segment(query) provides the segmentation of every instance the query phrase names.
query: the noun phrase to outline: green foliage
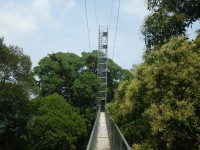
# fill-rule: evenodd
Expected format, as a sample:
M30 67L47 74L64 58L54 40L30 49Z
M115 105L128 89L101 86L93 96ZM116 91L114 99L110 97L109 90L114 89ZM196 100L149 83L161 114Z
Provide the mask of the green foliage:
M96 111L95 112L96 104L96 99L100 84L99 80L96 75L97 68L97 62L98 52L94 51L90 53L83 52L81 57L71 53L60 53L52 54L44 58L39 62L39 66L35 67L34 70L35 74L41 79L41 83L40 96L46 96L50 95L55 92L62 96L75 107L79 113L84 117L86 124L87 131L87 135L79 140L81 147L76 147L79 149L85 149L84 145L86 145L88 141L95 119ZM114 92L121 81L125 79L129 78L131 73L127 70L123 69L116 64L111 60L109 58L108 68L109 72L108 73L108 101L111 101L113 98Z
M33 117L30 121L28 125L28 129L30 134L30 140L34 143L32 143L35 149L76 149L75 145L78 141L78 139L86 134L86 126L84 118L79 115L72 106L67 103L66 102L63 98L57 94L53 94L46 97L41 97L31 101L33 109L34 110Z
M119 66L114 62L110 59L108 57L108 64L107 81L107 101L109 102L113 100L115 91L117 88L120 82L122 82L122 81L130 78L131 76L131 75L130 71L127 70L122 68ZM92 71L96 73L97 67L98 51L93 51L92 53L88 53L84 52L82 53L82 57L85 62L87 68L92 72Z
M29 84L27 83L31 82L32 83L31 69L31 65L30 57L24 54L22 49L16 46L8 46L4 44L3 39L4 38L0 38L0 72L1 70L0 78L0 82L3 84L10 82L22 85L23 87L27 87Z
M200 74L199 70L200 66L199 34L194 42L189 42L183 37L178 37L165 44L158 50L150 52L145 58L145 63L137 66L133 71L133 75L131 80L122 82L115 94L115 101L108 106L109 110L115 121L120 127L126 138L130 144L133 144L133 149L146 149L160 149L164 150L171 149L199 149L200 120L199 115L200 117Z
M86 67L87 67L88 71L96 73L97 67L98 53L98 51L97 50L93 50L92 53L82 52L82 60L83 60Z
M96 100L97 93L99 89L99 85L100 85L99 81L97 77L94 73L90 72L85 72L78 77L74 82L72 86L72 90L73 104L78 107L91 107L95 104Z
M115 63L110 59L108 59L108 65L107 82L107 101L109 102L113 100L115 91L117 88L119 84L120 83L124 80L130 79L131 75L130 71L129 71L125 69L123 69Z
M74 82L76 82L76 87L81 84L83 83L84 85L84 81L80 81L79 82L77 81L81 79L81 75L85 73L83 72L96 73L97 68L97 62L98 52L96 51L91 52L93 53L89 53L83 52L81 57L71 53L58 53L50 55L49 56L44 58L39 62L39 66L35 67L34 70L35 74L38 75L42 82L41 91L41 95L43 96L51 94L55 92L65 96L68 100L74 101L75 97L72 97L78 94L73 93L74 91L71 87L75 88ZM123 69L112 61L113 60L108 59L108 99L110 102L113 98L115 89L116 89L118 85L122 80L127 79L131 76L131 73L127 70ZM61 90L63 86L64 87L66 88L64 95ZM90 81L91 86L90 88L92 89L94 85L91 83L94 81ZM96 78L93 83L97 83ZM93 94L90 96L94 97ZM94 77L91 78L94 79Z
M27 133L26 129L26 125L29 118L29 104L28 97L27 93L23 90L21 86L11 83L7 83L5 84L0 84L0 111L1 109L0 118L0 149L14 149L16 148L21 149L25 149L25 137Z
M0 149L84 149L92 129L95 118L96 95L99 89L99 81L96 75L97 57L97 50L90 53L83 52L81 57L78 56L72 53L62 53L50 54L39 62L39 66L34 68L34 74L31 71L31 64L29 56L24 54L21 48L14 46L6 46L1 37L0 42L0 111ZM113 97L114 91L120 82L124 79L129 78L130 72L123 69L109 59L108 90L110 101ZM39 97L30 101L29 95L33 94L34 86L34 81L33 74L38 76L41 81L40 89L36 89L39 91ZM75 108L68 104L67 101L71 103Z
M178 35L185 35L186 31L186 28L190 26L196 21L200 19L200 14L199 10L200 4L199 0L147 0L148 10L151 11L151 14L147 16L142 31L142 33L146 42L147 51L152 50L152 48L160 48L164 43L177 36Z
M60 94L62 94L62 90L61 92L62 87L64 87L66 88L65 93L66 97L69 98L71 93L71 87L78 74L79 69L83 66L83 62L80 59L80 57L72 53L66 53L58 52L60 53L53 54L43 58L39 63L39 66L35 67L34 70L35 74L38 75L42 82L41 93L42 96L44 96L52 94L56 92Z
M0 149L26 149L26 136L27 132L25 127L29 118L29 95L32 91L33 81L33 77L31 71L31 64L30 59L27 55L23 54L23 52L21 48L14 46L9 46L5 45L2 38L0 38L0 111L1 109L0 117Z

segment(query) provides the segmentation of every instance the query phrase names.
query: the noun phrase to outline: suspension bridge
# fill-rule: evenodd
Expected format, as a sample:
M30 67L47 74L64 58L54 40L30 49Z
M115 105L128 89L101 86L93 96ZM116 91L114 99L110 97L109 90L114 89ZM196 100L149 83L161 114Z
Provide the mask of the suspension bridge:
M87 147L87 150L131 150L131 148L126 141L123 135L117 126L113 121L106 109L103 113L99 107L96 120L91 134L90 137Z
M99 35L98 52L97 73L97 75L100 81L100 88L97 99L97 115L89 141L87 146L87 150L131 150L130 146L128 144L125 139L123 135L117 126L113 121L105 107L107 103L107 74L108 70L107 66L108 60L107 62L108 46L108 26L99 25Z
M113 121L105 107L107 103L107 72L109 71L107 67L108 43L108 26L100 25L99 28L98 54L97 69L97 75L100 81L100 88L97 99L97 115L96 120L93 127L87 147L87 150L131 150L123 135L117 126ZM90 51L91 51L89 26L88 23L87 0L85 0L86 24L87 23L88 38L89 46ZM117 30L119 13L120 7L120 0L119 1L117 16L117 20L115 33L114 40L114 44L112 58L113 60L115 46ZM96 20L96 25L97 23L97 16L96 11L95 0L94 1L95 14ZM113 0L112 1L112 5L111 9L110 22L111 23L112 14L113 8Z

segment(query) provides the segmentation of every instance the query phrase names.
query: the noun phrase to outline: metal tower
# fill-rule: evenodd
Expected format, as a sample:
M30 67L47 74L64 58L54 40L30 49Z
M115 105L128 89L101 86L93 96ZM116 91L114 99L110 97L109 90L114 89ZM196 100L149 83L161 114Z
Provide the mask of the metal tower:
M104 26L100 25L99 28L99 37L98 54L97 71L97 75L100 80L100 90L98 94L97 101L98 99L98 104L101 108L101 111L104 111L105 109L105 105L107 102L107 70L107 59L108 37L108 26Z

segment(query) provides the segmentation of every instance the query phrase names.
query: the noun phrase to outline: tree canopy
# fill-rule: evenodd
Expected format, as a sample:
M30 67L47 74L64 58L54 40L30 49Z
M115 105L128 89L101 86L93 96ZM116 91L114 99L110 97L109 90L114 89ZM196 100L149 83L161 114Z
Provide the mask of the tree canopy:
M132 144L133 148L137 150L150 149L166 150L169 149L184 149L182 150L192 149L196 150L199 149L199 136L200 132L199 128L200 122L199 116L200 110L200 101L199 103L200 95L200 71L199 73L200 63L199 32L195 42L190 42L181 36L176 38L165 44L158 50L150 52L145 58L145 62L142 64L137 66L133 71L133 76L131 80L122 82L116 92L114 103L110 104L108 107L115 121L120 127L129 143Z
M29 118L29 95L33 85L33 77L31 71L31 62L29 56L24 54L21 48L14 46L8 46L4 43L3 38L0 38L0 111L1 109L0 118L0 149L25 149L26 145L25 137L27 133L26 128L27 122Z
M131 76L131 74L129 70L124 69L117 65L114 61L109 58L108 57L108 62L107 83L107 101L109 102L113 100L115 91L117 88L120 82L121 82L126 79L129 79ZM82 52L82 57L85 62L86 65L89 70L94 72L95 73L96 73L97 67L98 51L96 51L96 50L91 53Z
M147 6L148 9L151 13L147 17L144 24L142 29L142 33L144 37L146 45L147 51L152 50L152 49L157 47L157 50L163 44L173 38L174 38L179 35L183 35L186 36L186 32L188 27L190 26L196 21L200 19L200 10L199 12L200 5L200 1L198 0L148 0L147 2L148 8Z
M29 121L28 128L30 136L30 138L33 142L31 147L33 147L36 149L76 149L77 141L80 137L85 135L86 133L86 126L84 118L80 116L72 106L67 103L66 102L63 97L57 94L53 94L46 97L41 97L31 101L32 106L34 110L34 114L33 112L34 117Z
M29 79L31 71L31 66L32 64L30 60L30 57L24 54L22 49L16 46L8 46L5 44L4 43L4 39L2 38L0 38L0 69L1 73L0 76L0 80L1 84L9 83L13 83L20 84L20 85L25 84L28 79Z
M85 72L82 74L76 79L75 80L72 86L72 100L75 106L80 108L81 107L86 107L90 106L91 107L95 105L95 101L97 97L96 96L97 91L98 93L99 87L99 81L94 73L86 72Z
M71 92L73 92L72 87L75 88L74 84L78 85L78 80L78 78L80 83L79 85L84 84L85 81L80 78L84 77L85 79L86 75L85 72L88 72L87 75L91 74L91 80L88 86L94 86L98 87L99 82L95 81L99 79L97 79L96 72L98 52L96 51L91 52L93 53L89 53L83 52L81 57L71 53L62 53L60 52L55 54L51 54L48 56L41 59L38 66L34 68L34 71L36 75L38 75L42 83L41 86L41 96L43 96L51 94L55 92L65 96L66 98L67 99L73 103L74 97L76 94ZM115 89L116 89L118 85L121 81L130 77L130 72L127 70L122 68L116 64L110 59L108 59L108 94L108 98L110 102L113 98ZM99 89L93 88L93 94L97 94L98 90ZM87 78L86 81L88 81ZM93 84L96 83L96 85Z
M51 95L56 92L57 93L65 98L66 102L71 104L82 116L85 120L86 125L87 133L83 138L79 139L79 142L83 144L87 143L88 138L91 132L95 118L97 98L97 94L101 85L96 73L97 71L97 65L98 51L94 50L94 51L90 53L84 51L81 56L71 53L65 53L61 52L50 54L39 61L39 65L34 68L34 73L38 76L41 81L41 85L39 90L40 92L38 96L46 98L44 97ZM114 93L118 85L121 81L130 77L131 73L127 70L123 69L119 66L109 59L108 62L108 98L110 101L113 99ZM84 146L80 147L76 144L76 148L80 149L84 149Z
M70 99L71 91L71 87L73 83L73 82L78 75L78 73L79 69L83 66L83 62L80 59L80 57L72 53L66 53L58 52L60 53L53 54L49 54L49 56L45 57L39 61L39 66L35 67L34 70L35 74L39 77L42 82L41 87L41 93L39 93L43 96L46 96L52 94L56 92L60 94L62 94L61 88L65 87L65 96Z

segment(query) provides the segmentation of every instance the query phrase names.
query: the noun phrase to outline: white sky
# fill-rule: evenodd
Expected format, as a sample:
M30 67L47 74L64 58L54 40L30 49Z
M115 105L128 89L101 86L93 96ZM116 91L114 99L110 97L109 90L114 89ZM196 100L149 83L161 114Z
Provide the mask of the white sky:
M71 52L79 55L84 51L89 52L86 23L85 14L85 9L84 0L0 0L0 36L3 36L6 44L16 45L23 48L25 54L30 55L33 65L33 67L36 66L40 59L53 52L55 53L59 51L66 52ZM145 0L121 0L121 5L118 28L114 57L114 61L123 68L130 69L133 64L138 64L142 62L142 57L144 46L144 42L140 33L140 28L144 21L144 17L148 14L145 4ZM94 7L94 0L87 0L88 15L92 50L98 48L98 27L96 23ZM98 24L109 25L109 21L111 12L111 6L112 0L95 0L97 14ZM113 12L110 26L108 56L112 58L113 45L116 22L118 4L118 0L114 0Z

